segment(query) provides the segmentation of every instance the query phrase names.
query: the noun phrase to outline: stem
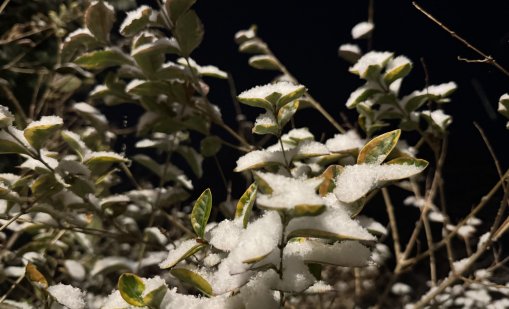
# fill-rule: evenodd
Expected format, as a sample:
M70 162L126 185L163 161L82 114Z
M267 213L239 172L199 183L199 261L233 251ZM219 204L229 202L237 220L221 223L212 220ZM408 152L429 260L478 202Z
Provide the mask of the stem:
M286 227L289 221L285 213L280 211L280 215L282 224L282 231L279 245L278 246L280 250L280 261L278 271L279 277L281 281L283 280L284 266L284 249L286 246L286 241L285 237ZM285 299L285 294L283 291L279 291L280 293L280 308L284 307Z

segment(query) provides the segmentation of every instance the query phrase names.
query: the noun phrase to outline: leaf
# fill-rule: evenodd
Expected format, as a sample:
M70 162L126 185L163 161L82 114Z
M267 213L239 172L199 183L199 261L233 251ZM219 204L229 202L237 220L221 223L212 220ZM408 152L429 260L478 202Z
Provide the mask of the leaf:
M219 137L212 135L208 136L201 140L200 145L200 150L201 154L205 157L209 157L213 156L217 154L221 148L222 144L222 141Z
M11 137L4 132L0 130L0 154L7 154L11 153L20 154L29 154L28 150L23 146Z
M80 136L75 133L71 131L64 130L60 133L64 141L70 146L72 150L78 154L81 159L83 159L86 153L89 151L83 141L81 140Z
M381 164L394 148L398 141L402 130L396 129L398 130L391 131L378 136L374 138L370 141L360 150L357 161L357 164Z
M35 148L40 149L51 136L59 129L63 126L63 122L62 118L55 116L43 116L39 121L35 121L29 124L25 129L23 133L28 142Z
M208 245L203 243L198 242L198 238L196 241L196 245L192 246L188 251L178 258L172 261L168 261L170 263L166 263L167 261L164 261L165 264L161 264L160 267L162 269L172 268L180 262L192 256L204 248Z
M315 229L298 229L292 231L288 234L287 239L290 239L296 237L305 237L318 238L335 240L339 241L348 240L357 240L363 242L369 242L369 241L351 236L338 234L326 231L319 230Z
M320 196L324 196L333 191L336 186L335 184L335 180L340 173L342 172L343 168L342 166L338 165L331 165L325 170L321 176L323 180L318 189Z
M87 9L85 13L85 24L86 26L94 36L98 40L102 42L107 42L109 39L109 35L113 25L115 21L115 14L113 8L106 4L102 1L94 1Z
M190 270L183 268L175 268L171 270L170 269L170 273L181 281L191 285L206 295L211 296L213 292L211 285L208 281L198 274Z
M75 63L86 69L97 69L97 70L115 66L118 66L126 64L132 64L132 60L126 55L119 50L115 49L107 49L105 50L101 50L89 52L82 55L75 60Z
M120 276L118 283L118 289L122 297L128 304L139 307L145 306L144 300L142 296L143 292L145 289L145 285L141 278L131 273L125 273Z
M144 28L149 22L150 15L152 14L152 9L147 6L141 6L136 10L128 12L126 17L120 27L120 33L124 36L130 37L136 34Z
M200 238L204 237L205 230L210 214L212 206L212 197L210 189L206 189L200 196L195 203L191 215L191 223L193 228L195 232Z
M278 99L277 103L277 107L280 108L304 95L306 91L305 87L301 85L295 85L296 89L292 91L284 94Z
M400 56L395 58L389 62L387 70L383 77L384 81L387 86L389 85L398 79L402 78L409 74L412 69L412 63L406 57Z
M266 44L264 42L257 38L253 38L253 39L248 40L239 45L239 52L243 53L254 54L265 54L268 52L268 48Z
M47 288L48 286L48 282L45 277L37 268L33 263L29 262L27 264L25 268L25 275L28 279L31 282L42 288Z
M197 0L166 0L165 5L166 12L167 12L173 24L176 24L178 20L182 15L188 11L189 11L192 6L196 1Z
M193 50L199 46L203 38L204 32L203 26L199 18L193 10L190 10L180 17L176 22L174 33L175 37L179 44L181 52L183 57L189 57Z
M288 210L288 215L293 218L305 216L317 216L321 214L326 210L326 206L324 205L315 205L299 204L301 205L296 205L292 208Z
M236 207L235 218L241 218L242 216L243 222L243 227L246 228L251 214L252 208L256 199L257 187L256 183L252 183L248 188L241 197L238 202Z
M269 111L267 112L259 115L256 119L254 126L252 130L253 133L263 135L267 134L278 135L278 134L280 130L275 118L272 113L273 112Z
M273 190L270 186L267 181L263 179L263 178L259 173L255 172L253 172L253 177L257 185L257 189L263 194L272 194Z
M405 174L401 174L396 178L392 177L389 179L387 179L382 176L379 180L395 180L407 178L415 175L423 171L429 165L428 161L422 159L418 159L410 157L400 157L395 159L394 159L385 163L387 165L391 165L410 166L414 166L418 169Z
M201 178L203 174L202 164L203 160L203 156L200 154L193 148L186 146L182 146L182 145L177 148L176 152L178 153L184 158L191 168L196 176L199 178Z
M63 189L62 183L57 182L53 174L44 174L38 177L31 185L31 190L34 195L39 198L44 196L49 197Z
M143 299L144 304L148 307L151 308L160 308L161 303L167 291L167 287L165 285L161 285L161 286L156 289L155 289L148 293L146 295Z
M279 111L277 116L277 120L279 124L280 127L283 128L293 116L297 111L299 107L299 102L300 101L296 100L291 103L284 105Z
M270 55L257 55L251 57L248 62L250 66L257 69L266 70L271 70L282 71L281 66L277 59L274 57Z
M117 163L128 163L129 161L122 156L116 153L112 152L91 152L86 155L84 159L84 163L91 171L94 175L99 175L105 172L112 164Z
M70 74L66 74L62 75L60 74L56 74L53 78L50 85L52 89L53 90L60 93L69 93L73 92L78 89L81 85L82 84L81 79L75 76Z

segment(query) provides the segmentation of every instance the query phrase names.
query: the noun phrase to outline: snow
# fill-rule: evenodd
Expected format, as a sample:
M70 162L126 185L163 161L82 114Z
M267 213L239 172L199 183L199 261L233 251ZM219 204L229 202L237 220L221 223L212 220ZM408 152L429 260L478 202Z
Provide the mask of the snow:
M74 110L75 110L82 113L91 115L93 118L102 123L106 123L108 122L105 116L100 113L98 109L97 109L91 105L83 102L79 103L77 103L73 105Z
M100 158L111 159L115 160L116 161L128 161L123 156L117 153L108 151L100 151L96 152L90 152L85 155L84 160L85 162L91 160Z
M351 36L352 34L353 39L359 39L364 38L372 32L374 28L374 24L370 22L364 21L363 21L354 26L351 31Z
M287 236L293 232L301 230L309 230L321 232L325 232L326 234L336 238L360 240L365 241L373 241L377 239L360 225L358 221L351 219L348 213L343 208L332 208L328 207L322 214L312 217L300 217L292 219L287 226Z
M114 256L110 256L100 259L98 259L94 264L91 271L90 272L90 276L94 277L95 276L107 270L108 268L121 266L128 269L134 269L136 265L136 263L124 257Z
M332 138L327 140L325 146L332 152L344 152L362 148L364 145L364 140L360 138L355 130L350 130L343 134L337 134Z
M470 259L468 256L467 258L466 258L459 260L453 262L453 266L455 271L459 273L461 273L465 271L468 263Z
M310 294L319 294L323 293L330 292L334 291L334 288L330 285L325 282L320 280L313 284L312 286L305 290L305 293Z
M393 53L389 52L381 52L371 51L362 56L350 69L350 72L358 74L362 78L367 78L368 69L373 66L377 66L379 70L393 57Z
M241 157L236 161L237 165L234 171L239 172L249 169L252 169L261 167L271 163L285 165L285 158L282 151L256 150L248 153ZM285 153L287 161L291 159L290 153L287 152Z
M82 281L85 279L86 273L85 269L82 264L74 260L65 260L64 262L64 266L67 271L67 272L71 278L78 281Z
M444 113L443 110L439 109L437 110L431 111L427 111L421 112L425 115L429 116L434 123L442 129L445 129L452 121L452 120L451 116Z
M10 112L8 108L2 105L0 105L0 129L3 128L10 126L13 122L14 121L14 117L12 113Z
M147 82L144 80L137 79L133 79L132 81L128 83L125 89L126 92L129 93L134 89L139 86Z
M403 296L401 295L406 295L410 293L411 293L412 289L410 286L401 282L395 282L391 288L391 292L396 295Z
M380 223L371 218L362 215L355 218L359 221L360 225L369 231L376 234L381 235L387 235L387 229Z
M257 175L264 180L272 189L272 194L259 194L257 198L257 202L259 206L275 209L289 209L293 208L297 205L324 205L325 201L316 193L316 187L320 184L321 179L308 180L298 179L270 173L263 173L261 172Z
M434 96L443 97L447 96L457 89L457 85L456 83L451 81L451 82L439 84L440 85L431 85L422 91L423 93L427 93Z
M25 130L29 130L34 128L43 127L48 127L59 126L63 125L63 120L61 117L57 116L44 116L39 119L41 120L31 122L26 128Z
M92 34L88 28L79 28L68 34L69 35L65 38L64 42L68 42L77 37L81 35L87 35L91 37L92 37Z
M385 181L403 179L414 175L422 171L423 168L412 165L399 165L387 164L383 165L367 164L356 165L346 166L336 180L336 186L334 193L341 202L351 203L356 201Z
M235 35L235 40L239 40L241 38L252 39L256 37L256 33L255 33L254 29L250 29L246 30L238 31Z
M279 82L271 84L267 84L262 86L257 86L243 92L239 96L240 100L241 99L265 98L274 93L278 93L284 96L291 93L304 88L305 86L292 84L293 83L282 81L284 82Z
M358 45L352 44L344 44L339 47L339 51L340 53L345 52L351 53L359 55L361 54L361 50Z
M228 252L235 248L239 240L239 238L242 232L242 225L241 221L235 220L236 221L224 220L213 229L210 232L211 237L209 243L216 248L223 251Z
M389 72L402 66L409 64L411 65L412 64L411 60L404 56L398 56L393 59L389 61L386 67L386 72ZM431 85L430 88L432 87Z
M464 238L470 238L476 231L475 227L474 227L470 225L464 225L460 227L459 227L457 232L459 236L463 237Z
M184 241L177 246L174 250L170 250L166 259L159 264L160 268L164 269L167 268L172 267L188 252L196 246L200 245L199 244L196 240L197 239L190 239L185 241Z
M367 265L371 256L371 252L367 247L356 241L347 241L337 242L333 244L327 244L320 241L308 239L302 242L289 242L285 249L285 254L296 254L300 256L303 261L310 262L314 262L333 265L349 267L362 267Z
M257 117L254 125L255 127L259 125L266 126L277 126L277 122L275 118L271 112L267 112L263 114L261 114Z
M69 285L65 285L60 283L59 284L50 286L47 290L49 294L55 298L59 303L65 306L70 309L84 309L86 305L84 298L85 298L85 293L80 290Z
M12 185L21 178L20 176L15 174L9 173L0 173L0 183L5 183L5 185L10 186Z
M299 158L306 158L315 156L328 155L329 153L329 149L323 144L319 142L313 141L309 141L309 140L303 142L299 144L297 148L297 153L294 155Z
M310 140L314 139L314 137L312 133L311 132L310 133L308 128L304 127L303 128L293 129L288 132L288 133L283 135L282 138L284 140L289 139L297 141Z

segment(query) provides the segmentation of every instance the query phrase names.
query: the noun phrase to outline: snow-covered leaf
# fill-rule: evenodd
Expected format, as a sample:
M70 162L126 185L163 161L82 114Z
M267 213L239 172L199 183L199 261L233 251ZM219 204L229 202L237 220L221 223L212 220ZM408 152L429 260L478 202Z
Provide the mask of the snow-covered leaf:
M342 172L343 168L342 166L338 165L331 165L327 167L327 169L322 173L321 178L323 179L318 189L320 196L324 196L333 191L336 186L335 182L338 175Z
M401 134L401 130L397 130L391 131L378 136L369 141L360 151L357 159L357 163L360 164L366 163L367 164L381 164L387 157L394 148L398 141Z
M129 37L134 35L144 28L149 22L150 16L152 13L152 9L146 5L142 5L135 10L127 12L127 16L126 17L120 26L120 33L125 36Z
M2 105L0 105L0 129L2 129L12 125L14 118L13 114L10 112L8 108Z
M199 274L191 270L183 268L174 268L169 272L177 278L182 282L189 284L203 293L208 296L211 296L213 293L212 287L208 281Z
M77 134L71 131L65 130L64 130L60 132L63 139L71 148L74 152L79 155L80 159L83 159L88 152L90 151L85 144L81 139L81 137Z
M279 124L280 128L284 128L285 125L290 121L293 116L297 111L299 107L299 102L300 101L296 100L292 102L287 104L286 104L282 107L280 109L277 116L277 120Z
M350 69L350 73L351 72L358 75L363 79L377 79L382 69L389 61L393 56L393 54L389 52L383 52L371 51L362 56Z
M106 49L104 50L99 50L86 53L78 57L75 61L75 63L86 69L94 69L98 70L103 69L114 66L118 66L126 64L131 64L132 60L126 55L117 49Z
M402 78L409 74L412 68L412 62L407 58L403 56L398 56L390 61L387 65L386 71L383 78L387 86L391 84L398 79Z
M270 55L257 55L250 57L248 64L254 68L264 70L274 70L279 71L281 70L281 66L277 59L274 57Z
M43 116L40 120L32 122L24 129L23 133L27 141L36 149L40 149L45 142L59 129L63 126L63 119L57 116Z
M179 263L179 262L184 260L193 255L197 252L206 247L206 244L200 242L196 239L190 239L183 242L174 249L170 251L167 258L159 264L160 268L164 269L173 267Z
M338 55L345 60L351 63L355 63L362 55L361 49L357 45L349 44L342 44L338 49Z
M86 306L85 298L86 294L78 288L72 286L59 283L60 284L50 286L47 290L50 295L55 298L57 302L69 309L84 309Z
M368 37L372 32L374 28L374 24L370 22L364 21L357 24L352 28L351 33L353 39L362 39Z
M279 132L279 128L275 118L272 112L268 111L266 113L262 114L261 114L257 117L254 125L252 131L253 133L263 135L267 134L278 135Z

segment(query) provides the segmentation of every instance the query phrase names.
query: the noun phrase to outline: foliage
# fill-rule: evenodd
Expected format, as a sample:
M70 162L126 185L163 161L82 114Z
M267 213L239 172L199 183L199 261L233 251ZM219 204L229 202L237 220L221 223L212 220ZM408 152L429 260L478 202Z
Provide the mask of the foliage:
M143 5L129 12L116 29L117 12L133 4L128 1L91 1L82 14L78 3L64 1L58 8L38 1L45 14L36 14L38 28L30 40L41 40L40 33L48 30L56 45L45 48L44 70L27 56L38 43L25 50L20 37L2 39L8 47L0 56L12 67L22 64L38 77L30 106L21 106L15 94L16 69L0 80L10 106L0 105L0 154L18 167L0 174L0 237L5 241L0 258L0 301L13 308L62 306L68 308L265 308L333 304L337 294L342 293L340 306L355 302L360 306L444 305L498 306L508 287L491 282L493 271L504 264L494 257L491 267L480 267L477 262L505 232L509 224L502 222L507 199L506 180L502 179L464 219L454 225L446 212L441 174L449 126L453 119L441 109L457 88L454 82L432 85L400 97L399 87L414 65L408 58L389 52L370 51L364 54L357 45L346 44L339 47L339 55L352 63L350 71L365 82L346 101L346 107L357 111L360 130L344 129L291 74L257 34L255 26L235 34L240 52L250 54L248 64L255 69L274 71L278 75L270 83L241 92L236 99L248 107L261 111L252 127L253 137L231 128L222 118L221 110L207 98L211 90L206 78L227 79L229 74L214 66L197 64L191 57L203 39L205 28L193 8L195 0L166 0L157 8ZM239 172L247 187L235 202L230 196L219 204L215 186L200 193L195 190L212 171L204 170L204 160L218 161L223 146L240 151L234 172ZM316 108L341 133L318 140L308 128L295 123L294 115L306 108ZM501 186L505 193L498 213L487 233L480 237L473 235L482 228L476 215ZM404 239L398 234L397 207L404 203L418 207L419 217L411 236ZM431 288L421 285L428 291L412 290L412 283L401 282L403 272L416 268L422 260L429 260ZM391 233L379 222L360 213L381 194L385 203ZM116 125L107 110L142 110L135 126ZM439 280L435 264L439 246L445 248L451 272ZM370 22L362 22L352 29L353 39L369 39L375 26ZM452 245L464 241L467 251L465 259L455 258ZM398 186L406 197L395 206L389 194ZM500 98L500 112L509 118L507 94ZM134 154L117 145L128 139L134 141ZM424 148L432 151L429 160L416 158L418 151ZM404 139L412 133L421 139L411 147ZM423 250L415 251L423 227ZM433 241L432 221L441 236ZM15 24L8 35L14 35L20 24ZM459 301L446 298L451 290ZM479 281L492 287L488 290L479 287ZM393 251L395 268L389 269ZM428 172L429 186L421 175ZM226 134L212 134L221 128ZM462 279L466 286L454 285ZM473 268L473 280L467 277ZM471 240L477 245L472 252Z

